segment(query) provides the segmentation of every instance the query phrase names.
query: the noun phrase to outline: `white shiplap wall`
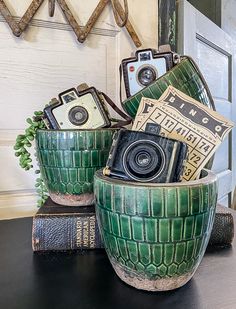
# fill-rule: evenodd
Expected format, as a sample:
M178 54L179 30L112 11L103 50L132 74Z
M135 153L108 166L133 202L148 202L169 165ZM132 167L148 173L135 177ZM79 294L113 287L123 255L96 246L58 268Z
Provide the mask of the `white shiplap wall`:
M118 67L122 58L129 56L135 47L125 29L121 29L116 26L110 6L106 7L94 29L84 44L78 43L60 10L59 6L56 7L55 15L52 19L48 15L48 0L45 0L27 31L19 39L13 36L8 26L0 15L0 120L0 219L29 216L36 212L36 197L34 189L34 175L32 171L25 172L18 166L18 162L14 155L13 147L16 135L20 133L26 126L25 119L32 115L33 111L42 109L48 101L62 91L83 82L93 85L107 93L118 102L119 82ZM143 43L143 47L157 47L158 1L154 0L143 1L139 0L129 0L130 19ZM97 6L98 0L85 1L81 0L67 0L68 4L72 9L80 24L84 25L91 14L92 10ZM5 0L14 16L22 16L31 0Z

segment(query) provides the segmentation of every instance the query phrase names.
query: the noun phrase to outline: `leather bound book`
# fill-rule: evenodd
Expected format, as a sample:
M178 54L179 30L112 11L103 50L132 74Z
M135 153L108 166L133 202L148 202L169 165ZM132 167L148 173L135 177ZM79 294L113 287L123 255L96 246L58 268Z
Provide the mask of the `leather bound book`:
M209 246L212 247L212 246L217 247L225 247L230 246L233 240L234 236L234 219L232 214L233 210L231 209L218 204L216 208L215 220L214 222L212 231L211 236L209 242Z
M49 198L43 206L41 207L33 218L32 239L32 245L33 251L59 251L83 249L88 249L103 248L103 247L99 232L95 214L95 206L73 207L57 205Z

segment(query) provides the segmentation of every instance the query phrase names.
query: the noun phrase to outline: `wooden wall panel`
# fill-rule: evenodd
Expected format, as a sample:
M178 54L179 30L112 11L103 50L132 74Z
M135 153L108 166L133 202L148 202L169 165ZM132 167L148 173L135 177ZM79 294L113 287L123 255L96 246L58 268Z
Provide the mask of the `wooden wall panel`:
M12 35L8 26L0 15L0 106L1 110L0 125L0 219L31 215L37 210L35 204L34 173L21 170L14 155L13 147L15 138L25 127L25 119L32 114L34 110L40 110L53 97L62 91L83 82L93 85L102 90L118 102L119 96L119 75L118 70L121 59L130 56L131 52L135 51L135 47L125 29L121 29L116 26L110 6L106 7L94 29L84 44L78 43L73 32L67 23L58 5L53 19L48 16L47 1L45 1L39 11L35 16L30 26L20 39ZM152 47L157 48L158 30L157 14L158 4L156 0L149 0L148 5L138 0L129 0L130 19L141 39L144 47ZM67 0L68 4L72 8L81 25L85 24L99 0L82 1L76 0ZM21 17L31 0L6 0L13 15Z

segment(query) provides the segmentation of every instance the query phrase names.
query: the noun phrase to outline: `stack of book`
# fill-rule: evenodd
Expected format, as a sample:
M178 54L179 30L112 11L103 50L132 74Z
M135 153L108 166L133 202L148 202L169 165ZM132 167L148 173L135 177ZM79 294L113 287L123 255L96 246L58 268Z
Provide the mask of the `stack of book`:
M95 205L81 207L63 206L55 204L49 197L45 204L41 207L33 218L32 239L32 243L33 251L39 252L50 251L60 251L84 249L99 249L104 247L99 232L95 212ZM231 210L217 204L215 220L209 244L211 246L218 246L222 247L229 246L232 242L234 234L234 224Z
M45 204L41 207L33 218L32 239L32 243L33 251L59 251L83 249L88 249L103 248L103 247L99 232L95 214L95 205L82 207L64 206L55 204L49 197Z

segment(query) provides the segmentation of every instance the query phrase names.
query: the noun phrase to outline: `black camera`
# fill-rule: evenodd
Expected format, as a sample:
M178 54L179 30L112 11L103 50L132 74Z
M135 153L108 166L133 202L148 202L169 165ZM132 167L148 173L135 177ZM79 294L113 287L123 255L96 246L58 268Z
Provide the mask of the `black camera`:
M133 131L121 129L119 132L114 135L113 141L106 167L104 169L102 174L124 180L129 180L141 182L166 183L169 182L177 182L181 181L187 156L188 149L186 144L180 141L175 140L163 137L159 135L147 132Z
M122 67L127 98L135 94L141 90L149 85L158 78L163 75L168 71L176 64L178 63L180 58L178 54L171 52L170 48L167 44L166 46L161 46L159 52L153 49L140 50L135 53L135 57L133 57L122 60Z
M111 123L108 116L108 112L105 105L102 95L93 87L87 87L83 84L78 87L78 92L74 87L59 94L59 100L55 99L52 100L50 105L44 109L44 115L46 119L45 123L49 128L54 129L92 129L105 127L109 127ZM83 90L80 91L80 86Z

